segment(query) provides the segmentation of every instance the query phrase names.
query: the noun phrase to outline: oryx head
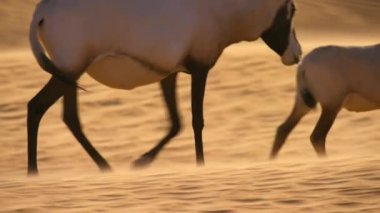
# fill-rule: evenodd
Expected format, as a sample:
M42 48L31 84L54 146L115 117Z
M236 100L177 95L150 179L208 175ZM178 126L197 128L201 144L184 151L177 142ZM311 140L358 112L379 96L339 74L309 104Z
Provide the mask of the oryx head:
M296 8L293 0L284 0L284 3L278 8L272 24L261 36L261 37L267 45L279 55L281 55L282 63L286 65L292 65L298 63L301 57L302 53L301 47L297 39L295 31L293 27L293 19L295 14Z

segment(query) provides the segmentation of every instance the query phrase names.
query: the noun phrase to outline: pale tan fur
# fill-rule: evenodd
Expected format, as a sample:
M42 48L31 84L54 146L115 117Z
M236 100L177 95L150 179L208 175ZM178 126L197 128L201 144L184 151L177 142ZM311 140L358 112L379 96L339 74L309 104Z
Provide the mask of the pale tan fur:
M325 106L332 106L339 105L351 111L366 111L380 108L380 44L375 46L359 47L350 47L328 46L316 49L306 56L300 65L299 72L303 72L304 78L300 78L302 84L307 88L318 102Z
M317 48L307 55L302 61L298 68L297 79L297 87L296 100L292 111L288 118L278 127L271 153L272 158L276 157L281 148L284 144L288 136L301 119L302 117L306 115L315 104L320 103L322 110L320 117L312 133L310 138L314 148L319 156L326 156L326 137L336 118L341 108L345 108L351 111L361 112L371 110L380 109L380 45L360 47L351 47L329 46Z

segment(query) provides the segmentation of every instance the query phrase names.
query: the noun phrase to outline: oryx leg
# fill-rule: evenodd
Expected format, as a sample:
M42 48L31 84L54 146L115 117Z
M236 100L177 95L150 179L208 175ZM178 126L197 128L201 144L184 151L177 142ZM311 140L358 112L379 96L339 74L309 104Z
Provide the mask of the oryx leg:
M325 146L326 140L327 135L335 120L340 110L340 106L338 107L330 107L322 106L322 111L321 115L313 132L310 138L313 146L315 150L320 157L322 157L326 156L326 150Z
M76 87L70 87L65 90L64 95L64 103L63 120L69 129L82 146L94 161L101 170L106 171L112 169L107 162L98 152L91 144L83 132L81 126L78 114L77 91Z
M45 113L59 98L63 96L64 92L71 86L53 77L52 77L46 85L41 90L28 104L27 122L28 144L28 174L38 174L37 159L37 141L39 125L42 118Z
M192 114L193 118L192 119L192 124L194 133L195 143L196 157L196 161L199 166L204 165L203 141L202 133L204 126L203 106L205 91L206 84L208 73L210 68L197 63L192 63L187 67L191 74L191 94Z
M166 145L180 132L181 128L181 123L180 118L177 107L176 96L176 83L177 73L174 73L160 82L161 87L163 94L164 100L168 110L169 117L171 124L169 131L165 137L154 147L150 150L138 158L133 164L134 167L144 167L150 165L155 159L159 153L164 147Z
M302 118L304 116L311 110L304 102L302 98L298 93L296 99L293 109L291 113L284 123L281 124L277 129L277 130L270 157L273 159L277 157L278 153L284 144L289 135Z

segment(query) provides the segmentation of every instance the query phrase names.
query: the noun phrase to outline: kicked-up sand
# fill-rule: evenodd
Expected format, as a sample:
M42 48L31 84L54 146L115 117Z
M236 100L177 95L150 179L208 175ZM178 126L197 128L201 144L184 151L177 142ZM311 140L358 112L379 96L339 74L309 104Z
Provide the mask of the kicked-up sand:
M101 173L69 131L61 120L62 105L59 101L47 113L41 123L38 144L38 159L40 176L31 178L26 177L26 104L48 80L50 76L39 68L29 49L27 41L28 25L37 0L2 0L0 14L0 212L204 212L208 213L231 212L380 212L380 112L375 111L360 114L341 111L327 139L328 159L318 159L308 140L320 112L319 108L305 117L290 137L275 161L267 160L277 126L285 119L290 112L295 94L295 67L286 67L281 64L280 59L261 42L239 44L227 49L209 76L205 100L205 118L204 143L206 167L196 168L190 109L190 80L188 75L180 73L178 85L178 99L184 127L180 135L169 144L150 167L142 170L131 169L131 163L160 140L165 134L169 125L166 119L165 110L158 84L153 84L130 91L114 90L101 85L85 74L79 84L89 92L80 91L80 112L83 129L93 144L114 168L112 173ZM329 44L354 45L365 45L380 43L380 2L376 0L298 0L296 24L299 38L305 53L318 46Z

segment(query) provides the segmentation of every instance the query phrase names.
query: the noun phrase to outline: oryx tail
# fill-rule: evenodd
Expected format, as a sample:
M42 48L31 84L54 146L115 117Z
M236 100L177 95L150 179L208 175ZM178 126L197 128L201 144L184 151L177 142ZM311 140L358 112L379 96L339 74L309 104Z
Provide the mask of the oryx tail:
M33 54L41 68L46 71L52 75L56 78L70 85L77 87L76 81L69 78L64 75L53 63L47 56L40 42L38 33L39 27L43 24L45 15L49 7L49 1L43 0L36 7L34 15L30 26L29 37L31 47Z

